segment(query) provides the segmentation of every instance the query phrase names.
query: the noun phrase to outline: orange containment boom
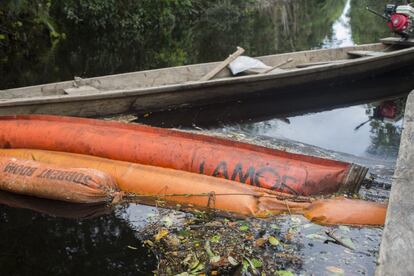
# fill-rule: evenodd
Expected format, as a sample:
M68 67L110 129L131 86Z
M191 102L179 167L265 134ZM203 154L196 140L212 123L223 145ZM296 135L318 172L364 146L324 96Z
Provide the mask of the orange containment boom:
M357 192L367 171L364 167L343 162L290 153L282 151L219 138L151 127L135 124L128 124L111 121L66 117L40 115L0 116L0 147L7 148L27 148L60 151L92 155L107 158L180 170L224 178L255 186L298 195L320 195L338 192Z
M191 205L201 208L212 208L222 211L244 216L267 217L283 213L303 214L309 219L322 224L374 225L382 225L385 219L386 205L358 200L353 200L342 198L314 200L310 198L300 197L247 185L243 185L237 182L181 171L107 159L83 155L49 151L16 149L18 150L0 150L0 156L12 156L40 161L46 163L52 163L63 167L76 165L81 167L90 168L102 171L113 176L122 191L136 194L157 197L184 205Z
M118 193L119 189L111 176L93 169L65 168L54 165L41 163L36 161L17 159L13 157L0 157L0 190L26 195L75 203L87 203L108 202Z

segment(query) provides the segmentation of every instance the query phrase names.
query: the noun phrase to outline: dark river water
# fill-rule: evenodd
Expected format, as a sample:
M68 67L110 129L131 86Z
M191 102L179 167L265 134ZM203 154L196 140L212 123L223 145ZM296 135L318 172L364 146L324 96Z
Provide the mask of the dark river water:
M318 1L314 0L288 1L267 0L259 1L193 1L144 1L139 5L100 1L89 1L90 5L75 2L41 1L35 7L30 4L11 1L0 2L0 89L71 79L75 76L88 77L146 69L220 60L227 56L238 45L243 46L249 55L254 56L309 49L336 47L373 42L388 34L385 23L365 11L366 4L380 10L387 1L359 0ZM162 254L144 245L146 239L144 230L149 226L149 218L159 215L161 209L132 203L111 211L96 205L86 208L5 194L0 194L0 232L1 236L0 275L152 275ZM239 102L195 109L187 108L154 114L138 114L136 121L158 126L182 128L282 148L355 162L368 166L379 178L390 179L398 150L405 98L392 99L399 115L393 120L377 120L373 111L385 101L379 99L347 105L342 103L305 108L286 105L283 111L274 107L272 100L259 99L254 103ZM291 242L286 241L286 248L294 247L292 254L301 260L297 262L281 261L278 268L305 275L373 275L382 231L377 228L335 228L351 239L357 249L353 251L335 244L324 242L324 232L330 228L312 224L300 217L286 216L260 224L255 233L277 228L275 235L282 236L293 231L296 235ZM386 192L364 190L361 195L386 196ZM271 247L262 252L264 258L275 253Z

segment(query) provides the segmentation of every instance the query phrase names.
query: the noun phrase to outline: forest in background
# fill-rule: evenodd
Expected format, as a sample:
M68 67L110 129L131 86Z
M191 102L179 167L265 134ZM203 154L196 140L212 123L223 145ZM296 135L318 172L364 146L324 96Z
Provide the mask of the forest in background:
M244 47L250 56L270 54L321 47L324 38L332 36L332 24L340 16L345 4L346 0L300 0L296 1L262 0L160 0L156 1L150 0L131 1L127 0L19 0L3 0L0 4L0 73L2 77L0 89L71 79L75 76L88 77L140 70L220 60L232 53L237 45ZM383 22L365 11L366 3L380 10L383 5L374 0L359 1L353 0L351 11L353 38L356 43L372 42L387 32Z

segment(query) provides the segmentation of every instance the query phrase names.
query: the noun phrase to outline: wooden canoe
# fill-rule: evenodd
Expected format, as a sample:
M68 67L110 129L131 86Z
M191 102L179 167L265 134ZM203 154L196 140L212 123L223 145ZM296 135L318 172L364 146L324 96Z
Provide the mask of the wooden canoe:
M200 81L200 79L217 66L219 62L192 65L152 70L83 79L77 78L73 81L68 81L0 91L0 115L29 114L49 114L92 117L134 112L148 112L189 105L195 106L208 105L213 103L234 101L261 94L281 95L300 87L323 83L347 83L394 71L403 68L410 68L414 63L414 47L377 43L350 47L305 51L258 57L261 61L270 66L281 64L292 58L292 61L273 71L267 73L239 76L231 76L230 71L226 68L212 80ZM291 97L295 98L294 92Z

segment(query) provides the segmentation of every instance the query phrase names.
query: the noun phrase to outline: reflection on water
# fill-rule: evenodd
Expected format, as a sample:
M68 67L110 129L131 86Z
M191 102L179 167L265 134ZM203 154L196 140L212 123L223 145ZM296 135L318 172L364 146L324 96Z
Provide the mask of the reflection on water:
M150 275L152 270L156 267L156 261L149 251L144 247L131 228L128 223L111 214L85 220L67 219L46 215L27 210L10 208L0 205L0 233L1 237L0 244L2 251L0 255L0 266L2 275Z
M285 138L333 150L341 151L347 153L359 155L364 154L370 144L370 129L368 125L362 128L358 131L353 130L359 123L368 119L364 106L357 106L353 107L339 109L289 118L290 124L279 120L272 120L263 122L255 123L251 125L247 124L239 126L242 130L250 135L264 135L279 138Z
M134 1L127 1L120 5L115 2L109 2L105 5L84 3L80 6L74 1L52 1L52 5L40 5L31 1L20 1L16 8L13 0L4 0L1 7L9 12L0 13L0 73L0 89L71 79L75 76L88 77L147 69L222 60L238 45L244 47L250 56L257 56L338 45L336 42L346 43L349 39L349 23L352 28L352 38L357 43L375 41L389 32L381 19L367 14L365 10L366 3L379 10L387 1L363 1L349 0L327 1L308 0L296 1L164 1L150 1L144 5ZM54 26L54 31L48 37L49 26Z
M352 37L352 33L349 14L351 9L351 0L347 0L347 1L341 15L338 20L337 19L333 25L333 36L330 38L326 37L324 40L323 45L324 48L329 48L340 47L353 46L354 44Z
M372 141L377 140L378 133L389 137L384 139L382 146L383 149L387 148L387 154L383 157L395 158L398 152L399 137L400 132L387 130L389 129L401 129L401 121L394 123L386 123L375 121L370 124L366 124L357 130L354 129L360 124L368 120L369 116L366 105L354 106L316 113L292 117L288 117L288 122L283 120L275 119L262 122L240 124L236 126L227 126L226 129L240 131L250 137L257 135L262 135L274 138L280 138L298 141L304 143L359 156L366 156L370 148L372 153L380 153L372 150L374 146ZM386 131L375 129L385 127ZM393 136L398 135L397 139L389 138Z

